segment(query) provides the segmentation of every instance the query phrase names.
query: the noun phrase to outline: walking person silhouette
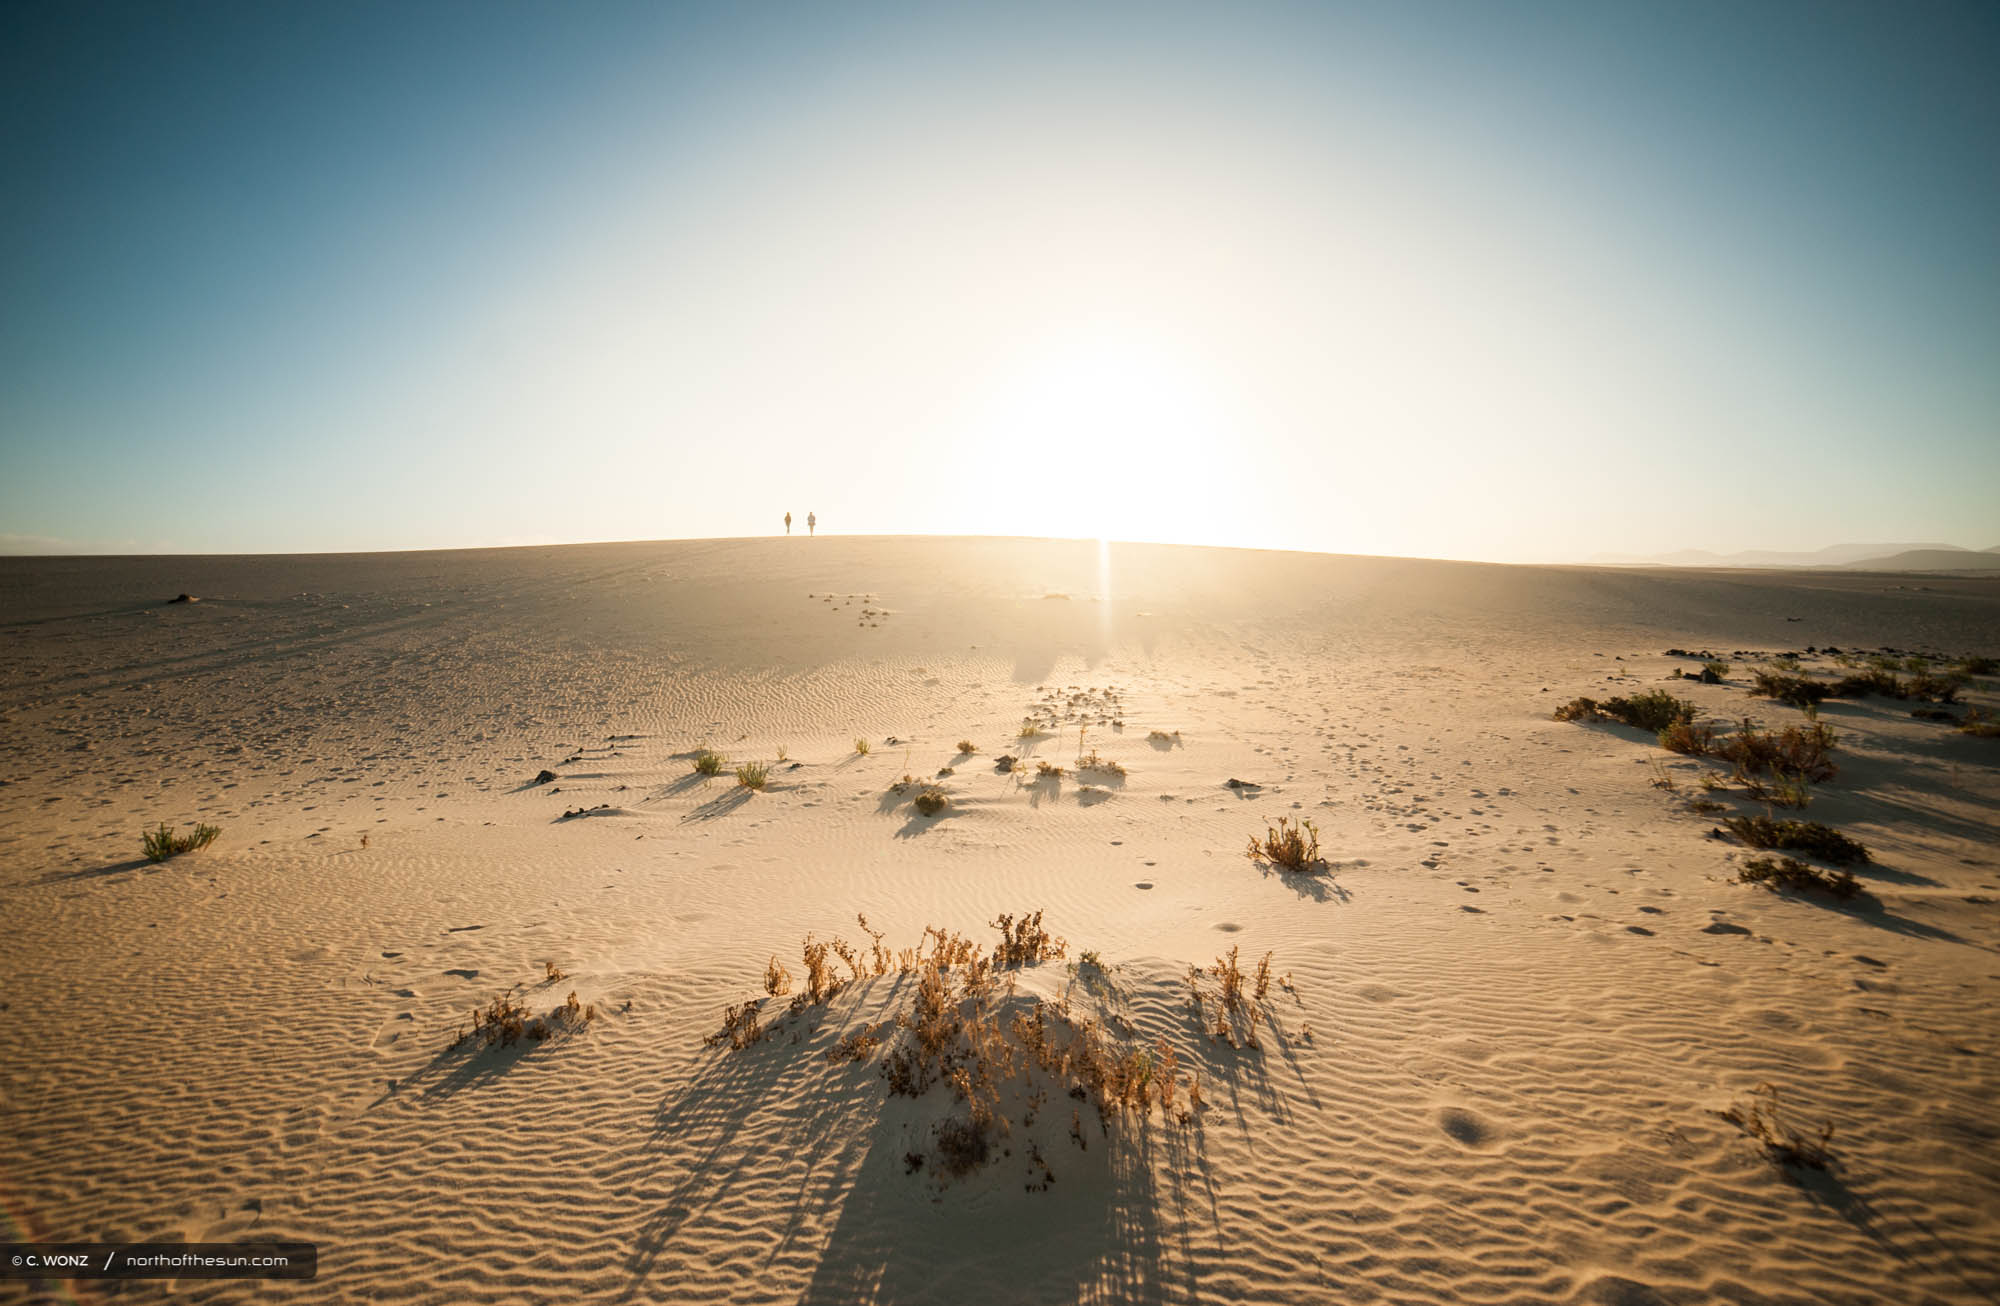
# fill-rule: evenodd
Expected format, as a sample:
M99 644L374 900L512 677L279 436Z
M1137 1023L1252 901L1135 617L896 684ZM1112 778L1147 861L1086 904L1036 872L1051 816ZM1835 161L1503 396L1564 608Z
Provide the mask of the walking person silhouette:
M790 534L792 523L792 514L787 510L784 518L784 522L786 534Z
M809 511L807 520L809 529L809 535L814 533L816 526L816 515Z

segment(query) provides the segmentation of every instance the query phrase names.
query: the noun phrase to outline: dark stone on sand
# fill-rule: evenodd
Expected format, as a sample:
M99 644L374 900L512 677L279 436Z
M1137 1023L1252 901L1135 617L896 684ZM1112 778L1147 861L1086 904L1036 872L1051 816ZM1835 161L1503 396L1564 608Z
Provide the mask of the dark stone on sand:
M1234 789L1261 788L1264 786L1256 782L1245 781L1232 777L1226 781L1226 787Z
M199 597L186 593L181 593L169 602L177 604L200 602Z
M532 783L536 785L541 785L550 783L559 778L553 771L545 769L540 772Z
M1018 760L1015 756L1003 754L994 759L995 770L1002 773L1011 772L1017 767Z
M1722 921L1715 921L1703 928L1701 932L1713 935L1748 935L1750 930L1740 925Z

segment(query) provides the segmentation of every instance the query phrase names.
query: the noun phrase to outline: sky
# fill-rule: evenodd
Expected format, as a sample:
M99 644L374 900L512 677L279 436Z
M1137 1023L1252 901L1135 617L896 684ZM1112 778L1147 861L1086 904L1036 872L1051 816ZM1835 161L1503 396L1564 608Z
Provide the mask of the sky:
M317 552L771 534L812 510L828 533L1048 535L1529 562L1681 549L1815 548L1852 539L2000 545L2000 7L1989 3L1174 4L1007 3L99 3L15 0L0 17L0 552Z

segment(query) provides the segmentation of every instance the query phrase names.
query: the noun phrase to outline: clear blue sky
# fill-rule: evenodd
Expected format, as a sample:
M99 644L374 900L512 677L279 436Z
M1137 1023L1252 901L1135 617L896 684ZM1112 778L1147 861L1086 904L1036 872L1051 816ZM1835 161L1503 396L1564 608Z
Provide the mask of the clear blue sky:
M1288 4L49 4L14 0L0 26L0 551L313 551L769 533L787 508L845 533L1055 533L1518 561L1680 548L1811 548L1853 538L2000 545L2000 4Z

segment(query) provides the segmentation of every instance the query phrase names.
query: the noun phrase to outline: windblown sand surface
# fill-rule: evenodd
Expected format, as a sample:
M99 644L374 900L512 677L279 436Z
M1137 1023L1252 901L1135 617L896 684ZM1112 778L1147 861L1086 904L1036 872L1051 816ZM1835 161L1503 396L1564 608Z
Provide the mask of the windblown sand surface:
M1825 703L1842 770L1807 811L1874 851L1851 904L1732 883L1749 852L1687 806L1699 770L1632 729L1551 721L1569 697L1669 688L1718 718L1797 724L1799 710L1746 694L1749 657L1810 646L2000 654L2000 579L1529 568L1059 542L794 538L359 557L0 560L0 909L8 923L0 1093L0 1196L16 1236L86 1240L299 1238L322 1246L317 1282L126 1284L117 1300L546 1301L1977 1302L2000 1295L2000 748L1878 697ZM798 976L807 933L866 944L856 913L903 949L929 924L987 942L994 916L1041 909L1071 957L1018 975L1021 994L1086 996L1114 1041L1174 1047L1208 1102L1188 1123L1057 1102L957 1178L925 1151L952 1096L888 1097L877 1058L830 1062L835 1038L898 1010L911 986L892 971L794 1016L768 1002L773 1036L742 1052L703 1044L777 957ZM1269 990L1259 1048L1229 1047L1196 1025L1185 976L1235 947L1293 979ZM1831 1171L1781 1167L1719 1114L1764 1081L1800 1129L1833 1123ZM516 985L537 1014L576 991L598 1018L510 1048L453 1047L469 1009ZM1245 838L1299 815L1317 822L1331 870L1288 876L1245 860ZM1072 764L1079 724L1127 774L1042 781L994 770L1001 752ZM161 821L222 826L215 846L156 865L139 860L140 831ZM689 770L703 743L738 761L786 756L761 795ZM1674 681L1669 647L1715 650L1733 662L1725 684ZM928 819L890 786L906 773L942 786L951 806ZM1059 733L1017 741L1030 713ZM1965 701L2000 708L1992 677Z

